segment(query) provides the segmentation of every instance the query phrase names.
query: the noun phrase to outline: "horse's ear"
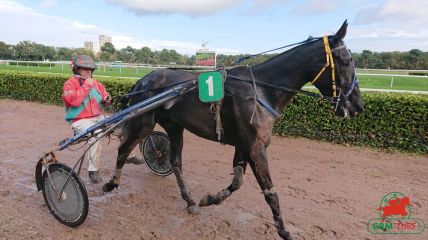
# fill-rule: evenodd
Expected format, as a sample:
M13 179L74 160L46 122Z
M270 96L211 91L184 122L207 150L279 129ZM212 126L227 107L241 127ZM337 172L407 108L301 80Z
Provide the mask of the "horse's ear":
M334 40L337 42L341 40L345 37L347 31L347 27L348 25L347 20L345 20L340 28L334 36Z

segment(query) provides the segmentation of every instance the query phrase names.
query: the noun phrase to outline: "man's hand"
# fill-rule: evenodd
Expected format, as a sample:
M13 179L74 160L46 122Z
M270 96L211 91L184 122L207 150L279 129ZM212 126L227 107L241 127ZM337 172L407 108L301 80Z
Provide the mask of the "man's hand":
M108 95L108 97L107 95L103 101L104 101L104 104L111 104L112 102L112 97Z
M94 83L94 79L92 78L86 78L85 82L86 82L91 85Z

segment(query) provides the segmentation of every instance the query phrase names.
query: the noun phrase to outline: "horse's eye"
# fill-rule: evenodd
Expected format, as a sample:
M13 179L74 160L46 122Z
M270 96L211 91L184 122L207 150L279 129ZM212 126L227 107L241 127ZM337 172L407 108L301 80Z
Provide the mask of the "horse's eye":
M344 58L343 60L342 58L343 63L347 65L349 65L351 63L352 59L348 58Z

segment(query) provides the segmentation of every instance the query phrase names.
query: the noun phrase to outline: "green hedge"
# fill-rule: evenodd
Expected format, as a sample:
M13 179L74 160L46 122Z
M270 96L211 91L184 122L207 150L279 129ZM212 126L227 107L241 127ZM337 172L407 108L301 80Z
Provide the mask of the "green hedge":
M32 73L30 72L6 71L0 71L0 96L10 97L10 98L47 103L62 105L63 103L61 97L64 82L72 75L60 74ZM127 93L137 80L135 80L125 78L97 77L105 86L108 92L113 96L119 95Z
M394 150L392 149L413 152L424 153L428 153L428 95L395 94L379 93L364 93L363 98L365 109L363 114L355 118L337 118L332 111L332 106L326 102L320 102L306 96L297 96L276 122L274 126L274 132L280 135L288 135L301 136L314 139L321 139L337 143L373 147Z
M288 135L301 136L314 139L320 139L343 144L347 144L422 153L428 153L428 95L393 94L377 93L364 93L363 98L365 106L365 111L363 115L350 119L342 119L335 116L332 112L332 107L329 103L317 101L307 96L296 96L281 117L277 120L274 127L274 133L281 135ZM68 79L71 75L55 74L46 74L22 72L0 71L0 96L18 99L62 105L61 94L64 81ZM123 94L127 92L135 82L135 80L111 78L101 78L100 81L104 83L107 89L112 96Z

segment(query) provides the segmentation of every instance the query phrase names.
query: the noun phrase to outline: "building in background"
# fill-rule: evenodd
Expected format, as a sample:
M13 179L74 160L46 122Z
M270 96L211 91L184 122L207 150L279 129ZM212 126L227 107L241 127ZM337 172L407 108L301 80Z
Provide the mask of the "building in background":
M108 42L111 43L112 43L112 38L110 36L104 35L100 35L99 38L99 47L102 48L104 44Z
M85 41L84 44L84 48L87 50L91 50L89 51L95 52L94 43L95 42L89 41Z

